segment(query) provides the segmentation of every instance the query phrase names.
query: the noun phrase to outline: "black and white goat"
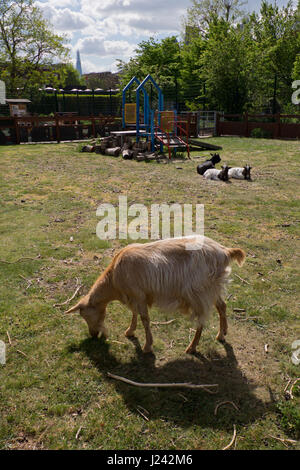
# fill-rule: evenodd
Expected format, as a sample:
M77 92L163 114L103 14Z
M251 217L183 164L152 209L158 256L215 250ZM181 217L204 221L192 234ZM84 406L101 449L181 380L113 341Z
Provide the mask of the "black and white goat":
M221 158L219 154L215 153L216 154L211 154L212 156L212 158L207 160L201 164L200 163L197 167L197 170L198 174L203 175L208 169L212 169L216 166L215 165L221 161Z
M242 179L246 180L251 181L251 176L250 172L252 167L248 165L245 165L243 168L239 167L233 167L229 169L228 176L230 178L238 179Z
M231 168L226 165L223 165L221 170L215 169L209 169L205 172L203 176L205 179L214 180L228 181L228 173L230 169Z

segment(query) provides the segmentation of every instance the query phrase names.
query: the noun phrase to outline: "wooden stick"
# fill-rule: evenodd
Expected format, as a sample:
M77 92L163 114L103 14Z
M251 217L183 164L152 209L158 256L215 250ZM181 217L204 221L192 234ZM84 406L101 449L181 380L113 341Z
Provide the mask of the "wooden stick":
M166 325L170 324L176 320L174 319L168 321L164 321L158 322L160 321L154 322L156 321L151 321L151 324L156 325Z
M53 307L56 307L63 306L71 302L76 296L80 289L81 289L82 285L79 285L76 289L74 293L71 298L68 299L62 303L58 303L53 305Z
M126 378L116 375L112 374L109 372L107 372L108 377L121 381L122 381L131 385L141 387L157 387L164 388L171 387L199 389L205 389L211 387L218 387L219 384L202 384L200 385L188 383L142 383L136 382Z
M281 442L286 446L284 447L287 447L286 442L290 443L291 444L297 444L298 442L298 441L290 439L285 439L281 438L271 435L267 436L271 438L272 438Z
M17 349L16 351L20 354L27 358L28 357L25 353L20 350Z
M12 344L10 336L8 331L6 331L6 332L10 346L12 346Z
M149 415L149 412L142 407L140 406L139 405L136 409L141 416L147 421L149 421L149 419L146 415L145 413L146 413ZM145 412L144 414L141 410L141 409Z
M242 278L238 275L234 273L234 277L235 276L244 283L250 285L250 283L244 279Z
M82 429L82 426L80 426L76 434L75 439L77 440L79 436Z
M233 428L234 430L232 439L230 443L225 447L221 450L227 450L232 446L236 439L236 427L234 423Z

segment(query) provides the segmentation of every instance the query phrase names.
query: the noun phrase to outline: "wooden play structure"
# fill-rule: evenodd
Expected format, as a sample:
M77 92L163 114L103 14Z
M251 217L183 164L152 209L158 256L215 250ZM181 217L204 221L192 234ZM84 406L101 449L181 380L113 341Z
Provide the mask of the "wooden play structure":
M162 153L164 147L167 148L169 157L178 150L187 152L188 158L190 158L190 149L189 138L191 133L197 137L196 128L195 113L191 113L183 117L178 115L176 110L164 110L164 97L161 89L150 74L141 82L135 77L132 78L124 88L122 92L122 130L117 134L121 136L135 136L137 144L143 137L150 145L151 151L154 152L158 147ZM156 90L158 97L158 102L157 109L152 109L150 104L149 97L146 87L148 82ZM193 146L202 150L216 150L221 148L204 142L193 141ZM135 89L136 97L135 103L127 103L126 98L126 93L135 83L138 87ZM141 97L141 93L143 93L143 103Z
M181 124L177 118L175 111L164 111L164 99L162 91L150 74L141 82L134 76L124 88L122 94L122 128L124 129L117 134L121 135L135 135L137 144L143 137L148 143L153 153L158 145L162 152L165 145L168 150L169 158L171 158L171 152L173 148L175 152L178 148L186 150L189 158L188 133ZM146 85L149 81L158 94L158 110L151 109L149 99L149 95L146 90ZM133 84L137 84L136 93L136 103L126 103L126 93ZM143 94L143 113L141 113L141 91Z

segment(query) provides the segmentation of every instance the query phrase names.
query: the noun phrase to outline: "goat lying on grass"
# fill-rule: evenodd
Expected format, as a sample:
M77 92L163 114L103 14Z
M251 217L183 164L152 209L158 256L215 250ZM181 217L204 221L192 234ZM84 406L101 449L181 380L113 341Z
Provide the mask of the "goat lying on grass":
M182 313L192 313L192 317L196 320L196 334L185 352L190 353L195 352L200 338L203 326L213 306L217 308L220 318L220 329L216 339L223 341L227 331L226 306L224 299L225 286L231 271L229 264L234 259L241 266L245 259L245 252L238 248L227 248L207 237L195 237L195 236L162 240L143 244L132 244L124 248L115 256L110 264L92 287L88 294L65 313L74 312L78 310L87 323L91 336L96 337L101 332L107 337L107 331L104 325L107 304L113 300L117 300L128 306L132 311L132 322L124 334L128 337L133 336L137 326L137 318L140 314L146 335L146 341L143 352L151 352L153 342L148 311L148 307L155 305L163 309L172 310L178 310Z
M243 179L251 181L251 174L250 174L252 166L246 165L243 168L237 167L230 168L228 172L228 177L230 178L239 179Z
M221 158L219 154L215 153L216 154L211 154L212 158L207 160L201 164L200 163L197 167L197 170L198 174L203 175L209 169L213 169L217 163L221 162Z
M230 168L226 165L222 165L222 170L214 169L210 169L205 172L203 176L206 179L215 180L228 181L228 173Z

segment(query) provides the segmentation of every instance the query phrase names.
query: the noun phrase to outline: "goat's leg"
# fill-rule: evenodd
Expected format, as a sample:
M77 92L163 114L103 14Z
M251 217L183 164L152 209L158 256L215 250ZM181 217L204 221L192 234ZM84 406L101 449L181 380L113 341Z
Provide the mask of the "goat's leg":
M138 312L134 309L132 309L132 318L131 323L127 330L125 331L125 335L126 337L130 337L134 336L134 333L136 329L137 325L137 320Z
M145 331L146 337L146 341L143 350L144 353L148 353L153 351L152 350L153 339L150 327L150 319L148 314L148 310L146 305L142 306L139 306L139 311L141 318Z
M104 326L104 322L106 314L106 309L104 308L105 309L101 310L99 317L100 331L104 337L105 338L107 339L109 335L108 336L108 331L105 325Z
M226 313L226 304L222 299L218 299L216 303L216 307L218 311L220 320L220 325L219 332L216 338L219 341L225 341L225 336L227 333L228 327Z
M196 330L196 332L193 339L185 351L188 354L192 354L196 352L196 349L200 339L203 328L203 326L199 326Z

